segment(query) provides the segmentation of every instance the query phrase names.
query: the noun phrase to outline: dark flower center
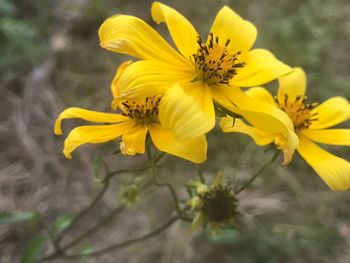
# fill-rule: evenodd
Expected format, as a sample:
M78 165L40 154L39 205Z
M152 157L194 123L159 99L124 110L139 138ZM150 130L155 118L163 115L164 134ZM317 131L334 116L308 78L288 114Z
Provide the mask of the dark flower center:
M277 97L275 99L280 109L284 111L291 119L294 125L294 130L298 131L309 128L312 122L318 120L317 117L318 113L311 111L319 104L315 103L306 103L307 96L297 96L295 100L291 102L291 100L286 93L283 102L278 102Z
M219 45L219 36L214 37L213 33L209 33L209 42L206 43L205 44L199 36L197 42L199 46L197 53L192 55L193 61L198 71L198 77L205 82L209 84L215 84L219 83L228 84L231 79L237 74L237 70L244 67L245 63L239 59L241 52L239 51L234 54L230 54L227 49L228 46L231 40L227 39L224 46Z
M149 124L157 122L158 123L159 104L161 99L161 96L155 96L151 97L148 97L145 99L141 101L131 101L125 100L120 103L120 107L122 111L122 115L127 116L133 119L134 119L141 124Z
M201 209L202 213L207 217L210 222L215 222L219 223L234 218L237 213L237 200L234 195L232 191L228 186L224 187L220 185L214 190L210 191L204 194L201 198L203 202L203 205Z

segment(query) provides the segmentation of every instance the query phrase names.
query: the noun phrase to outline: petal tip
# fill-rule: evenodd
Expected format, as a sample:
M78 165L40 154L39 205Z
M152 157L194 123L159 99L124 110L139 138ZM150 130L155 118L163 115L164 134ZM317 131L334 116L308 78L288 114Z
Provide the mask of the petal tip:
M64 149L63 153L67 159L71 160L72 158L71 154L65 150Z
M58 135L62 135L61 123L61 119L59 118L58 118L55 123L54 128L54 134L60 136Z

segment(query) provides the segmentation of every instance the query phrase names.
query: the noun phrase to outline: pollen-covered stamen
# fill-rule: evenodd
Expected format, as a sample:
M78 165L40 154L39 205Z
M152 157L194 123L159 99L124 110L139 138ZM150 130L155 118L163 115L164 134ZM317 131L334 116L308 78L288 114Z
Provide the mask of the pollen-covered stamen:
M141 124L150 124L155 122L159 122L158 114L159 112L159 105L161 98L161 96L155 96L151 97L146 97L146 99L135 101L131 101L125 100L120 103L120 107L122 111L122 115L127 116L133 119L134 119Z
M198 70L199 74L199 78L208 83L212 84L219 83L228 84L231 79L237 74L237 70L243 67L246 64L239 59L241 52L239 51L234 54L230 54L227 49L227 47L231 40L227 39L224 46L219 45L219 36L214 37L213 33L209 33L209 40L207 43L203 43L202 39L199 36L197 42L199 46L197 53L192 55L195 66Z
M234 218L237 213L237 208L238 204L237 200L234 195L233 192L229 186L224 186L220 185L214 190L212 190L206 193L201 197L203 204L201 210L203 214L210 222L220 223Z
M294 125L294 129L297 131L309 128L312 122L317 120L317 112L312 112L312 110L319 104L315 103L306 103L307 96L297 96L292 102L286 93L284 96L283 102L277 100L276 96L275 99L280 108L290 117Z

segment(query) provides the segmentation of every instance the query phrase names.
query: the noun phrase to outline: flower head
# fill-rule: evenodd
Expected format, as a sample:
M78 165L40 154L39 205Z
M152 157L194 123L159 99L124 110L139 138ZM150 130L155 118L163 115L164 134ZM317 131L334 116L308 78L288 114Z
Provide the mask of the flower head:
M79 146L86 143L103 143L121 137L120 149L123 154L132 155L145 152L145 139L148 132L154 144L160 150L196 163L202 162L206 160L207 143L204 135L191 139L180 141L176 140L174 134L162 125L159 117L164 106L167 102L167 98L158 95L135 100L123 100L111 103L114 109L120 109L121 113L105 113L92 111L79 108L69 108L62 112L56 121L54 131L58 135L62 135L61 124L63 119L78 118L97 123L104 123L104 125L81 126L72 130L65 141L63 152L67 158L71 158L71 153ZM183 96L181 88L175 86L170 90L178 95L179 97ZM185 97L181 103L190 103ZM192 105L188 105L190 111Z
M248 122L262 130L271 131L272 128L285 142L285 147L289 149L296 149L298 142L293 133L293 126L287 115L279 109L248 96L238 88L263 84L273 80L291 71L291 68L278 60L268 51L263 49L251 49L256 39L257 31L253 24L243 19L226 5L217 14L206 40L202 39L190 22L173 8L155 1L152 6L152 18L158 23L165 22L179 52L174 49L154 30L142 20L133 16L119 15L108 18L101 26L99 30L100 43L102 47L112 51L133 56L141 59L128 67L112 84L119 91L114 93L115 100L127 99L167 94L174 83L178 83L187 95L193 100L193 104L197 105L197 129L189 130L179 121L170 125L165 121L164 125L172 131L178 139L192 138L205 133L212 129L215 124L214 102L235 113L242 115ZM193 117L182 104L178 104L175 110L187 119Z
M279 87L277 95L275 98L265 89L260 87L254 88L247 91L248 95L277 107L284 111L292 121L294 128L299 139L299 145L297 149L299 153L321 177L332 190L342 191L347 190L350 186L350 163L320 148L315 142L326 144L350 146L350 129L327 129L350 119L350 104L345 98L339 97L335 97L331 98L319 105L316 103L309 103L305 94L306 90L306 76L304 72L301 68L296 68L294 72L279 79ZM265 145L274 142L278 145L275 139L275 134L263 131L250 126L240 121L233 127L228 126L232 120L228 117L221 119L221 126L224 132L237 132L246 134L253 138L258 145ZM290 161L293 153L285 154L286 162Z
M229 185L222 185L223 174L218 174L215 178L213 183L210 187L198 181L193 182L192 185L195 186L197 195L191 199L188 202L192 210L197 211L198 213L193 221L192 228L194 229L201 224L205 223L209 223L213 231L215 231L221 226L227 225L233 222L238 214L237 210L238 202L233 191Z

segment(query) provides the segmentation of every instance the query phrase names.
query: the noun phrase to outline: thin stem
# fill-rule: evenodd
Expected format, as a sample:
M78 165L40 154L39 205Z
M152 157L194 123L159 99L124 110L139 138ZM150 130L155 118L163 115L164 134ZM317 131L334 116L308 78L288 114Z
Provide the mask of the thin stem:
M124 169L112 171L109 174L109 176L110 178L115 176L116 175L125 173L142 172L146 171L151 168L149 167L151 166L147 165L136 169ZM154 163L156 163L160 161L166 154L167 153L162 152L155 158Z
M112 176L113 177L116 175L126 173L140 172L147 171L149 168L149 166L144 166L146 167L142 167L135 169L126 169L116 170L109 173L109 180Z
M110 184L110 180L115 174L127 172L132 172L143 171L148 169L150 167L131 170L119 170L111 172L108 171L108 167L106 165L106 175L102 181L103 187L99 192L93 201L75 217L70 225L59 233L58 233L56 237L51 236L52 240L55 250L53 253L46 256L41 259L41 262L48 261L52 260L58 257L66 257L65 251L79 243L84 239L89 236L95 233L124 208L123 205L117 208L108 216L100 222L95 225L86 232L82 234L78 237L70 242L66 245L61 248L59 244L67 233L91 210L93 209L102 198L106 192ZM146 183L143 188L143 190L149 187L150 183ZM159 161L164 155L162 155L158 157ZM186 220L185 218L182 220Z
M159 234L168 228L174 223L181 218L177 217L172 217L165 223L156 229L140 237L132 239L119 243L110 246L94 252L70 255L68 254L64 255L65 258L70 259L74 259L84 257L97 257L103 254L118 250L129 246L146 240L151 238Z
M69 242L69 243L62 247L62 250L67 250L81 242L81 241L97 232L103 227L107 225L109 221L110 221L118 214L123 211L126 207L122 205L115 209L107 216L99 222L97 223L88 230L79 236L75 239ZM149 188L150 184L149 182L146 182L142 188L141 187L141 192Z
M179 205L178 198L175 190L171 184L169 183L162 183L157 180L157 169L156 164L152 156L152 152L150 140L148 140L146 146L147 156L149 165L151 169L151 172L152 178L154 185L158 186L159 187L164 187L168 188L174 202L174 204L177 214L180 215L182 214L182 211Z
M59 255L63 254L63 251L59 244L58 240L54 237L54 235L50 229L48 227L46 223L42 217L40 215L39 219L42 225L44 230L47 234L51 243L52 243L55 253L55 254L59 254Z
M121 150L119 149L117 149L113 152L111 153L114 155L122 153L121 152Z
M110 174L108 173L102 181L103 182L103 186L91 203L85 208L80 212L78 214L72 221L70 225L59 233L57 234L56 238L56 242L58 243L62 240L66 233L67 233L76 226L79 221L91 210L92 210L103 197L109 187L110 183Z
M246 183L236 190L235 191L236 194L240 193L242 191L248 187L265 169L277 159L279 152L277 149L271 159L260 168Z
M75 239L71 241L67 244L61 247L62 250L67 250L81 242L81 241L97 232L116 216L118 214L124 210L125 208L125 206L120 206L115 209L106 217L92 227L87 231L79 236Z

